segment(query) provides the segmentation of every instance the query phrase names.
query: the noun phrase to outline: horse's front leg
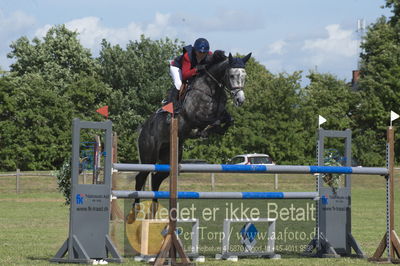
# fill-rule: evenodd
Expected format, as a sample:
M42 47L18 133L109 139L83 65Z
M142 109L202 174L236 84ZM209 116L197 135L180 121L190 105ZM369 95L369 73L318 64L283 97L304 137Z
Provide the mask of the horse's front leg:
M222 128L222 134L225 134L229 127L230 127L234 124L234 120L230 114L225 110L222 116L221 123L224 125L220 128Z
M225 110L222 114L218 120L217 120L212 124L208 126L203 130L201 131L200 136L206 138L211 134L217 134L224 135L230 126L232 126L234 121L230 114Z

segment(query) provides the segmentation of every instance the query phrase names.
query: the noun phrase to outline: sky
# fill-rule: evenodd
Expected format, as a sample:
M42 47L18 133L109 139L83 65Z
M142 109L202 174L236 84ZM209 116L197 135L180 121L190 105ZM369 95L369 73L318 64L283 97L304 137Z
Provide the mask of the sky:
M0 68L7 71L13 60L7 59L10 44L24 35L31 40L35 37L42 38L51 26L64 24L71 30L78 32L80 41L83 46L90 49L94 57L98 56L101 41L103 37L113 45L119 44L123 49L130 40L138 40L142 34L154 40L164 38L177 39L191 45L197 37L208 38L212 50L220 49L227 52L245 54L252 52L253 57L273 73L303 71L303 76L307 75L310 70L322 73L330 73L341 79L351 82L352 70L357 69L361 31L357 31L358 20L363 19L367 27L383 15L387 17L391 15L390 10L380 8L385 4L384 0L237 0L195 0L191 1L157 0L138 1L132 0L13 0L0 0Z

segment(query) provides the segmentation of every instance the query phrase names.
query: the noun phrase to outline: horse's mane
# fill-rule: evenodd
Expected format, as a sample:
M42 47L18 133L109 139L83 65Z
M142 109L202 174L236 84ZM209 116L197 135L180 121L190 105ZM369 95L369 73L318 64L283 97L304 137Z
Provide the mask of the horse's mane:
M205 59L207 65L210 66L211 66L226 60L228 57L226 56L224 51L220 50L216 50L213 54L209 55L207 55L206 60Z
M224 51L220 50L216 50L212 55L207 55L207 56L205 60L206 67L209 73L216 75L216 78L221 77L221 74L229 68L244 68L246 63L250 58L251 57L251 53L242 58L238 57L233 57L230 52L229 57L225 55ZM205 75L204 74L202 74L197 77L201 77Z
M213 72L217 70L225 70L229 63L228 58L222 50L216 50L213 54L207 57L206 60L207 69L211 72Z

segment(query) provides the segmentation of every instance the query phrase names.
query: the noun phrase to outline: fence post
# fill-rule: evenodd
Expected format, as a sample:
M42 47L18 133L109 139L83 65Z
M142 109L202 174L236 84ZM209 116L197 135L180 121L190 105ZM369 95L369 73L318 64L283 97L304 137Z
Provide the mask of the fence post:
M152 191L152 175L150 172L147 176L147 182L148 190ZM142 190L145 190L145 188L144 186Z
M274 186L276 191L278 188L278 175L279 174L275 173L275 185Z
M20 169L17 169L16 172L16 193L18 194L20 191Z
M118 204L116 199L111 200L111 220L115 220L118 218L122 220L124 220L124 215ZM112 163L117 163L118 161L118 137L116 132L114 132L112 138ZM117 188L117 183L118 173L113 171L112 174L112 190L116 190ZM114 239L115 237L115 232L112 231L112 232L111 235ZM112 230L116 229L112 227ZM117 243L117 241L114 242Z
M211 191L214 191L215 189L215 174L213 173L211 173Z

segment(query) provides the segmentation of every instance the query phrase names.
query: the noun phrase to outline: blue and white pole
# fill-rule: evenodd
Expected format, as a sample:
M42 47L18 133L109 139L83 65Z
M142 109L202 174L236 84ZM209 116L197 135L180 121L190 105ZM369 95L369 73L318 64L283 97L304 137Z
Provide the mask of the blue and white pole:
M326 173L349 174L380 175L388 175L388 168L370 167L355 167L333 166L313 166L291 165L273 165L269 166L263 165L239 165L217 164L179 164L179 172L190 172L194 173L198 172L207 173L217 173L221 172L232 173L292 173L303 174ZM171 167L167 164L126 164L118 163L114 165L114 169L120 171L137 171L160 172L169 172Z
M201 192L179 191L178 194L178 199L303 199L318 200L319 198L318 192ZM112 193L113 197L120 198L130 198L153 199L169 199L170 195L169 191L123 191L113 190Z

